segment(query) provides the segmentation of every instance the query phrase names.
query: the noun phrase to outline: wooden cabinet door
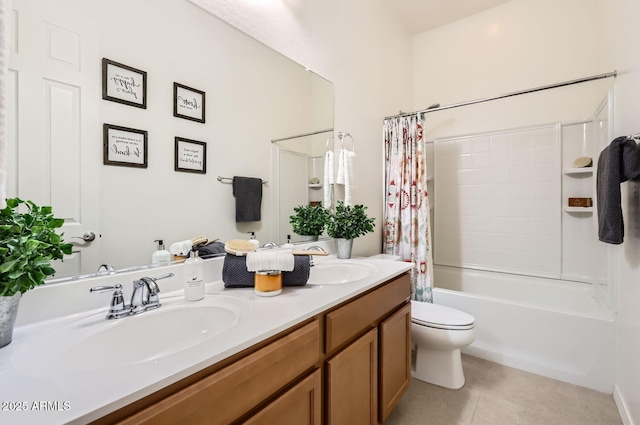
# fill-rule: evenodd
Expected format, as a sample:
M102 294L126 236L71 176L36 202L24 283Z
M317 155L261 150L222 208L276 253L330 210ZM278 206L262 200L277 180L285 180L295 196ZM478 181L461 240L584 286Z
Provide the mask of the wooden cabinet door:
M411 376L411 303L407 304L379 325L380 338L380 399L379 418L381 423L384 421L409 387Z
M378 358L377 329L372 329L326 362L327 396L327 425L354 425L377 424L377 390Z
M320 370L317 370L274 401L246 422L245 425L321 425L321 374Z

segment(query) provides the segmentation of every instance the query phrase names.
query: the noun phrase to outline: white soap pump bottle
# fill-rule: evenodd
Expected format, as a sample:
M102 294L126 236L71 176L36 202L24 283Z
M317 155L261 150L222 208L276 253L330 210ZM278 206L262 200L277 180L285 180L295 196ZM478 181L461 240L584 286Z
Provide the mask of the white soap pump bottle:
M287 235L286 243L282 245L282 248L292 249L295 247L291 242L291 235Z
M162 239L153 241L157 243L157 249L152 255L152 264L168 263L172 261L172 254L167 250L166 250Z
M260 245L259 246L259 241L256 239L255 232L251 231L253 232L247 232L251 235L249 241L249 242L253 244L254 248L254 249L258 249Z
M204 267L203 261L199 256L198 251L196 247L192 247L191 254L184 262L184 275L185 285L184 289L185 299L189 301L197 301L204 298L204 281L203 283Z

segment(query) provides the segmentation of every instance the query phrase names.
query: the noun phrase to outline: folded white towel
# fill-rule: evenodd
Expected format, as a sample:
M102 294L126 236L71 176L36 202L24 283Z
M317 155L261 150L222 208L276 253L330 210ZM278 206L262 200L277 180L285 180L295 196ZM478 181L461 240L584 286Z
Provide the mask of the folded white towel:
M323 187L324 191L323 206L326 208L331 208L333 201L333 189L332 185L334 184L334 170L333 151L327 151L325 155L324 162L324 183Z
M269 249L267 250L262 250L252 251L247 253L247 270L252 272L269 270L292 271L295 265L295 260L291 249Z
M338 171L335 183L344 185L344 204L348 206L353 205L352 194L354 186L355 188L354 171L353 167L356 155L354 151L348 150L343 148L340 152L338 163Z

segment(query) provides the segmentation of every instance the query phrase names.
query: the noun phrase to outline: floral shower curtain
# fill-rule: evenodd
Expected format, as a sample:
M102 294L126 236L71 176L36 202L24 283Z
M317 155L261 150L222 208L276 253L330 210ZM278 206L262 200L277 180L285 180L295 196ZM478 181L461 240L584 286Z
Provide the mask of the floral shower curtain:
M384 253L398 255L405 261L415 262L416 266L411 272L412 288L412 299L420 301L432 302L433 267L429 207L425 150L423 136L424 114L415 115L389 118L384 120L383 129L383 136L385 152L385 203L384 214L385 220Z

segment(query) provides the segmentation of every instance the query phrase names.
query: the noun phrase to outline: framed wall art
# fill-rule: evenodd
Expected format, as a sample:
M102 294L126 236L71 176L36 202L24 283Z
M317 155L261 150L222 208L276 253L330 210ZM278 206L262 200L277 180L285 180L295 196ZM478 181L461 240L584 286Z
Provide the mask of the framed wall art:
M175 137L175 156L174 169L177 171L206 174L206 143L179 137Z
M174 116L177 117L203 123L205 123L205 92L175 82L173 83L174 105Z
M111 60L103 57L102 64L102 95L103 99L145 109L147 106L147 73L145 72Z
M147 131L118 126L104 123L103 126L103 164L108 165L112 165L143 168L147 168L147 160L148 156L147 145L147 141L148 135Z

